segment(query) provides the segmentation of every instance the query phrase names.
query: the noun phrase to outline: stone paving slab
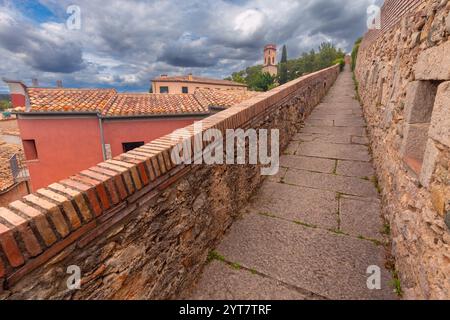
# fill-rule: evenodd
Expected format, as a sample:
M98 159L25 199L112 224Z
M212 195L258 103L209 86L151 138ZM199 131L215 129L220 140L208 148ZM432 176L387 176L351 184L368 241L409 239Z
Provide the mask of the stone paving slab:
M369 162L350 161L338 160L336 172L339 175L359 177L366 177L370 178L374 176L375 172L374 173L373 165Z
M299 148L301 143L301 141L292 141L284 151L283 154L286 155L295 155Z
M203 289L197 291L188 298L192 300L286 300L294 300L317 299L317 296L310 294L306 292L302 294L298 291L287 286L276 280L264 277L243 269L238 270L233 268L224 262L212 261L207 267L198 282L198 287Z
M230 261L236 262L247 268L256 270L281 281L331 299L388 299L393 298L392 289L389 284L390 276L387 271L382 270L382 290L369 290L366 285L367 277L366 271L369 266L376 265L383 269L385 252L382 246L376 246L371 242L350 237L331 233L324 230L300 226L293 223L255 214L249 214L243 219L235 223L227 237L217 248L218 252Z
M270 176L267 177L267 181L272 182L281 182L284 178L288 169L286 168L280 167L278 173L276 175Z
M338 206L335 192L326 191L295 186L277 183L265 183L252 202L248 210L259 214L272 215L300 223L304 223L328 229L337 229L338 225Z
M341 222L340 227L343 232L356 236L361 236L372 239L383 240L383 236L379 233L383 230L383 223L380 214L381 209L379 202L367 202L354 199L344 198L340 198L340 220Z
M289 169L286 174L284 179L285 183L300 186L307 187L353 195L357 196L378 198L378 194L373 182L354 177L347 177L336 175L312 172L308 171Z
M361 120L361 116L352 114L347 115L337 114L331 114L321 113L323 114L313 112L308 119L308 122L312 120L316 120L335 121L352 121Z
M371 157L366 146L353 144L340 144L326 143L314 141L312 142L306 142L301 144L296 153L297 155L313 157L318 157L336 159L349 160L366 161L370 161Z
M333 135L321 134L301 133L297 133L293 138L298 140L296 141L309 142L322 142L327 143L346 144L350 144L351 142L351 136L349 135Z
M359 118L360 119L340 119L334 120L334 126L341 127L346 127L350 126L359 127L365 127L366 125L365 121L363 119Z
M330 120L326 119L322 119L314 120L316 119L312 119L308 121L308 125L315 126L334 126L334 122L331 118Z
M396 299L391 286L391 275L385 267L386 255L385 249L373 240L384 241L382 234L383 222L381 217L379 196L374 184L370 179L374 174L367 146L368 141L361 109L357 101L353 98L355 94L350 72L346 71L340 75L337 81L323 101L312 113L282 156L280 171L276 176L268 177L243 213L242 218L236 221L222 242L216 249L229 262L242 268L234 269L228 263L216 261L207 265L191 298L198 299L313 299L323 297L330 299ZM369 266L378 266L381 271L382 290L368 290L367 283Z
M311 171L327 173L333 173L334 169L336 165L336 161L335 160L319 158L290 155L285 155L280 157L280 166L284 167L307 170Z
M369 141L367 137L352 136L351 141L352 143L357 144L365 145L369 145Z
M329 134L337 135L342 134L349 135L364 136L366 135L366 131L364 127L319 127L309 126L305 125L305 127L300 131L303 133L308 133Z

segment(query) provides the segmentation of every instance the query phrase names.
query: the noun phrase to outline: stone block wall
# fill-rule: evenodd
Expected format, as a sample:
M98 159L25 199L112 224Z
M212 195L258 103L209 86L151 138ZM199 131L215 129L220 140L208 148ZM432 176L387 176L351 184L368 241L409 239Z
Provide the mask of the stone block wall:
M39 190L0 209L0 299L170 299L181 297L199 275L210 250L215 247L247 201L263 180L259 165L174 165L170 155L177 143L168 135L134 150L85 170L78 174ZM322 99L337 77L340 69L338 65L300 78L201 121L203 129L216 128L224 134L227 129L280 129L280 148L286 147L290 139L298 130L302 121ZM79 266L82 277L80 290L70 290L66 284L72 275L69 266ZM183 140L196 141L194 126L188 126Z
M359 84L359 94L367 121L373 154L383 192L384 212L391 225L393 252L406 298L433 299L450 299L450 113L450 0L423 0L409 2L410 6L400 14L386 16L387 9L382 10L382 30L369 32L360 49L357 61L356 78ZM401 0L392 0L385 3L392 8L408 2Z

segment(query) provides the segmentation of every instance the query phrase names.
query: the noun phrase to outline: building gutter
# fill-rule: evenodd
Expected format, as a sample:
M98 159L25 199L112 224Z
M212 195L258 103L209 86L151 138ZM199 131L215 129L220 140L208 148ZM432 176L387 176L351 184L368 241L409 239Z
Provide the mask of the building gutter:
M101 118L105 120L120 120L145 119L174 119L178 118L182 119L194 117L201 117L210 116L211 114L210 112L202 113L204 112L200 113L194 113L172 114L168 114L146 115L126 115L108 116L100 115Z
M102 118L100 114L97 114L98 119L99 123L100 136L101 144L102 149L103 161L106 161L107 160L106 151L104 135L103 125L102 120Z
M193 113L171 114L157 114L153 115L149 114L145 115L119 115L115 116L103 115L96 112L11 112L17 116L30 117L41 117L39 116L50 117L57 116L61 117L84 116L95 116L101 118L105 120L124 119L133 119L137 118L142 119L148 118L149 119L168 119L179 118L200 117L209 116L212 114L209 112Z
M47 117L58 116L62 117L81 116L95 116L98 114L95 112L62 112L64 111L58 112L14 112L13 110L12 114L14 114L18 116L19 117L27 118L38 117Z

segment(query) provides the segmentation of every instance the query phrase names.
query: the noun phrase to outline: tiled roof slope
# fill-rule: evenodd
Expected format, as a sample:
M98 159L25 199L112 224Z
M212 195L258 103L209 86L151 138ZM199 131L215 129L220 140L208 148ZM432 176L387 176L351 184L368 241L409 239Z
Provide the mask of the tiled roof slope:
M99 113L106 117L121 116L171 115L209 113L209 106L227 108L242 102L258 94L257 92L238 90L198 89L192 94L161 94L139 93L118 93L113 89L61 89L29 88L28 92L30 99L30 112L92 112ZM17 111L23 112L25 108L16 108Z
M152 80L152 81L163 82L189 82L196 83L211 84L224 85L231 86L248 87L244 84L227 80L213 79L204 77L192 76L174 76L168 77L170 76L165 76L163 77L158 77Z
M208 107L213 106L228 108L240 103L253 97L259 94L259 92L252 91L230 90L224 90L202 89L197 89L194 93L194 95L199 102L203 105Z
M66 111L79 112L99 112L109 105L110 100L118 94L115 89L91 89L43 88L28 88L28 92L30 99L31 111L56 112Z
M203 113L207 112L198 102L193 95L185 94L118 94L110 106L102 113L107 116L157 115L168 114L182 114Z
M23 154L23 151L21 147L17 145L11 144L6 143L0 140L0 192L7 189L13 185L14 181L10 167L10 158L15 154Z

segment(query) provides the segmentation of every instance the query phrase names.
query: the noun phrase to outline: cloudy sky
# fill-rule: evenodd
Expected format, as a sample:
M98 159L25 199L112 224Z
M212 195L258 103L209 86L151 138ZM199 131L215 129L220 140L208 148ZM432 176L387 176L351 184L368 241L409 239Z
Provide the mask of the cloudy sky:
M29 85L32 78L38 78L41 86L54 86L56 81L62 79L65 87L114 87L121 91L148 91L150 79L161 74L185 74L191 72L196 75L224 78L234 72L262 62L262 49L265 43L287 44L289 58L297 57L303 52L315 48L323 41L331 42L349 52L355 39L366 31L367 7L372 4L380 4L381 0L110 0L106 1L86 0L0 0L0 77L22 80ZM8 91L6 85L0 81L0 92ZM76 5L79 9L72 9L70 5Z

